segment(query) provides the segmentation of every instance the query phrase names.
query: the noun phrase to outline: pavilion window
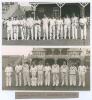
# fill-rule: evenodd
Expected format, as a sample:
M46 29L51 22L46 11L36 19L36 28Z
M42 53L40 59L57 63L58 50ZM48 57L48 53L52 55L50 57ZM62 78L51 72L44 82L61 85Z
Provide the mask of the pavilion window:
M59 17L59 8L57 7L53 7L53 16L55 17Z
M38 8L37 12L42 13L44 13L44 8L40 7L42 8Z

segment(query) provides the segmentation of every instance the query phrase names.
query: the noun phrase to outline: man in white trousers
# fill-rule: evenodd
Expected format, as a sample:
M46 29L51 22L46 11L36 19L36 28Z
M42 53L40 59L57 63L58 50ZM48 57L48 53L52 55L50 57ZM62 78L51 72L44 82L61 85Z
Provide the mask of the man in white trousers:
M16 82L16 86L21 86L22 84L22 70L23 66L21 64L17 64L15 67L15 74Z
M53 16L52 21L51 25L52 23L52 39L55 40L56 34L56 20Z
M26 40L26 20L23 16L21 20L20 21L21 28L20 26L21 32L21 36L22 40Z
M72 39L76 39L77 41L78 37L78 17L74 16L76 15L74 13L72 19L71 17L72 25Z
M77 69L75 65L73 63L71 67L70 65L69 72L70 81L69 79L70 83L70 86L76 86L76 79Z
M5 72L6 82L6 86L9 87L11 87L12 81L12 77L13 69L11 65L9 63L7 67L6 65Z
M86 41L87 35L87 18L83 16L84 17L80 18L79 22L80 26L81 40L85 39Z
M62 18L60 18L60 30L61 28L60 33L60 39L63 39L64 35L62 34L64 34L63 29L63 23L64 23Z
M53 79L53 86L58 86L59 84L59 65L56 63L52 65L52 69Z
M71 20L67 15L64 19L64 39L68 38L67 37L67 33L68 35L69 40L71 37L70 36L71 24Z
M38 76L37 74L38 78L38 86L42 86L43 84L43 67L44 67L42 63L43 62L39 62L39 64L37 66L37 70Z
M24 86L28 86L26 85L30 86L30 78L29 71L30 73L29 69L30 71L28 63L26 61L23 65L23 76Z
M8 18L6 22L7 28L7 40L11 40L9 39L13 40L13 36L12 23L12 19L10 17L9 20Z
M35 39L36 41L39 37L39 41L41 38L41 21L38 17L36 21L35 19L34 25L35 23Z
M57 35L56 36L58 40L60 37L60 33L61 29L60 24L61 26L60 18L57 18L56 21L57 32L56 33Z
M63 39L63 20L60 18L59 17L56 21L57 31L57 39Z
M27 18L28 28L28 33L27 40L29 40L31 34L31 40L33 40L35 35L34 36L33 29L34 25L34 21L32 17L28 17L30 18Z
M19 23L19 19L18 21L17 17L14 17L14 20L12 22L13 34L13 40L18 40L19 30L19 25L18 27Z
M37 22L38 24L37 28L38 36L39 40L41 40L41 20L38 18Z
M43 27L42 25L43 29L43 40L47 39L48 41L48 33L49 31L48 26L49 20L47 16L45 14L44 17L42 20L42 23Z
M85 77L87 71L86 66L83 64L81 64L78 68L79 81L79 86L81 86L85 87L85 80L86 82Z
M26 40L29 40L30 38L31 31L30 30L30 20L31 19L27 18L26 23Z
M45 68L44 66L45 76L45 86L50 86L50 80L51 68L49 64L47 62Z
M21 40L24 40L23 29L23 15L20 20L19 18L19 27L21 35Z
M61 86L65 85L68 86L68 71L69 69L67 65L66 66L66 62L63 62L63 64L60 69L61 75L61 79L62 83Z
M30 67L30 72L32 77L31 78L31 85L33 86L37 86L37 76L36 78L37 74L37 67L34 62L33 62L31 66Z

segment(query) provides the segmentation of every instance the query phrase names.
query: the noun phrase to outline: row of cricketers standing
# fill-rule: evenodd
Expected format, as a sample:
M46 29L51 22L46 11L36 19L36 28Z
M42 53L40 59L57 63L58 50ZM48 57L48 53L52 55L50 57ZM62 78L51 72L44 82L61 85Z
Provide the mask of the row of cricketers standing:
M83 40L81 39L86 39L87 37L87 29L88 21L87 17L85 17L79 18L74 15L73 16L71 19L69 16L66 16L66 17L62 19L63 18L49 18L45 15L44 14L44 18L40 19L38 18L35 20L34 21L32 17L27 18L23 18L20 20L16 18L10 18L3 23L7 25L7 39L10 40L8 39L14 40L18 40L19 34L20 32L21 34L21 39L24 40L29 40L31 36L31 40L37 40L37 39L41 40L41 38L44 40L49 40L47 39L51 40L54 39L52 40L59 39L67 39L67 36L70 40L72 36L72 39L76 39L77 41L79 33L80 35L80 39Z
M63 85L68 86L81 86L85 87L86 83L85 85L85 78L87 71L87 67L85 65L81 65L77 68L73 63L71 67L70 67L65 63L67 62L63 62L63 66L62 64L61 67L56 63L51 66L50 66L47 62L45 66L41 63L40 63L37 65L34 64L36 63L32 63L32 64L30 67L26 61L23 65L19 64L16 65L14 69L14 71L12 65L10 65L6 66L5 70L6 84L7 88L9 85L11 88L12 84L12 79L15 77L12 77L12 73L16 74L15 75L16 82L16 86L22 86L22 84L25 86L44 86L42 85L49 86L65 86ZM23 84L22 81L22 75L23 77ZM77 85L77 81L78 79L78 83Z

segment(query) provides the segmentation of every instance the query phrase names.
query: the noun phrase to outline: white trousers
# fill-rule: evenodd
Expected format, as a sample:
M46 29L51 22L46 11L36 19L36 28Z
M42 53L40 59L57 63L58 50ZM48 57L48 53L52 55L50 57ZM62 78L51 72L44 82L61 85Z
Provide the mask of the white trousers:
M22 40L26 40L26 27L21 26L20 28L21 30L21 34Z
M22 84L22 80L21 82L22 78L21 72L15 74L16 80L16 86L21 86Z
M53 73L53 86L58 86L59 84L59 77L57 73Z
M71 85L76 86L76 75L70 74L70 86L73 86Z
M31 36L31 40L35 39L34 38L33 29L33 27L27 26L25 31L25 29L24 28L24 32L26 32L23 37L23 31L22 34L23 38L26 34L26 40L29 40L30 38L30 34Z
M52 26L52 30L53 34L52 32L53 38L55 41L56 34L55 29L55 25Z
M59 39L59 36L62 40L63 38L63 26L62 25L58 25L57 28L57 39Z
M57 39L59 39L61 29L59 24L57 27Z
M53 35L51 34L53 34L52 25L48 26L50 27L49 34L50 32L50 40L51 40Z
M36 77L32 77L31 80L31 84L32 86L36 86L37 84L37 78Z
M14 40L18 40L19 28L18 26L13 26L13 38Z
M72 37L73 39L77 39L78 38L77 34L77 30L78 31L76 26L72 25Z
M12 77L9 75L10 76L6 75L6 84L7 88L9 86L11 86Z
M61 28L60 33L60 38L63 39L63 25L60 25L60 30Z
M42 72L38 72L38 86L42 86L43 84L43 72L41 73Z
M43 25L43 38L44 36L43 40L45 40L45 37L48 41L48 25Z
M68 86L68 74L66 73L61 73L62 83L62 87L64 85Z
M81 28L81 40L84 39L88 38L87 37L87 29L85 28L87 28L85 24L83 28Z
M85 87L85 74L79 74L79 86L81 86Z
M38 24L36 27L35 25L35 39L36 41L38 36L40 41L41 37L41 28Z
M28 85L29 87L30 85L30 79L29 72L23 72L23 76L24 86Z
M13 40L13 31L11 29L7 29L7 40L11 40L9 39Z
M71 27L66 25L64 25L64 39L68 38L67 37L67 33L68 33L68 37L70 40L70 31Z
M45 84L46 86L50 86L50 72L46 73L48 72L45 72Z
M30 38L30 29L29 25L26 29L26 40L29 40Z

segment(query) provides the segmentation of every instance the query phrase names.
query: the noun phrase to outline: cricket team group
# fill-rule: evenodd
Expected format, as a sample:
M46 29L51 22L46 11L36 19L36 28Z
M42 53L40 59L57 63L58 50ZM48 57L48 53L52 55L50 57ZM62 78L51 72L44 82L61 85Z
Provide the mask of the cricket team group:
M19 19L16 17L12 17L4 21L4 23L7 27L7 40L18 40L20 36L21 40L49 40L66 39L73 39L78 40L76 39L86 40L87 36L87 28L89 23L89 19L88 17L84 17L84 16L80 18L76 16L75 15L74 13L72 17L70 17L67 15L63 18L56 18L54 17L50 18L45 15L43 15L45 16L41 19L40 20L38 16L35 20L31 17L27 18L23 16Z
M13 65L8 64L5 68L4 72L5 74L5 81L6 87L17 86L15 87L28 86L32 86L34 87L39 86L37 87L42 86L62 86L60 87L65 86L77 86L81 87L80 86L84 87L86 86L86 82L85 82L86 80L87 66L83 65L85 64L81 64L78 66L76 66L75 63L72 63L70 67L69 67L65 61L63 63L61 66L56 63L55 63L52 65L50 65L47 61L45 65L41 62L39 61L37 65L35 62L33 62L30 64L27 62L22 63L24 64L19 63L14 66L14 67L12 67ZM16 84L15 82L13 83L14 80L16 80Z

